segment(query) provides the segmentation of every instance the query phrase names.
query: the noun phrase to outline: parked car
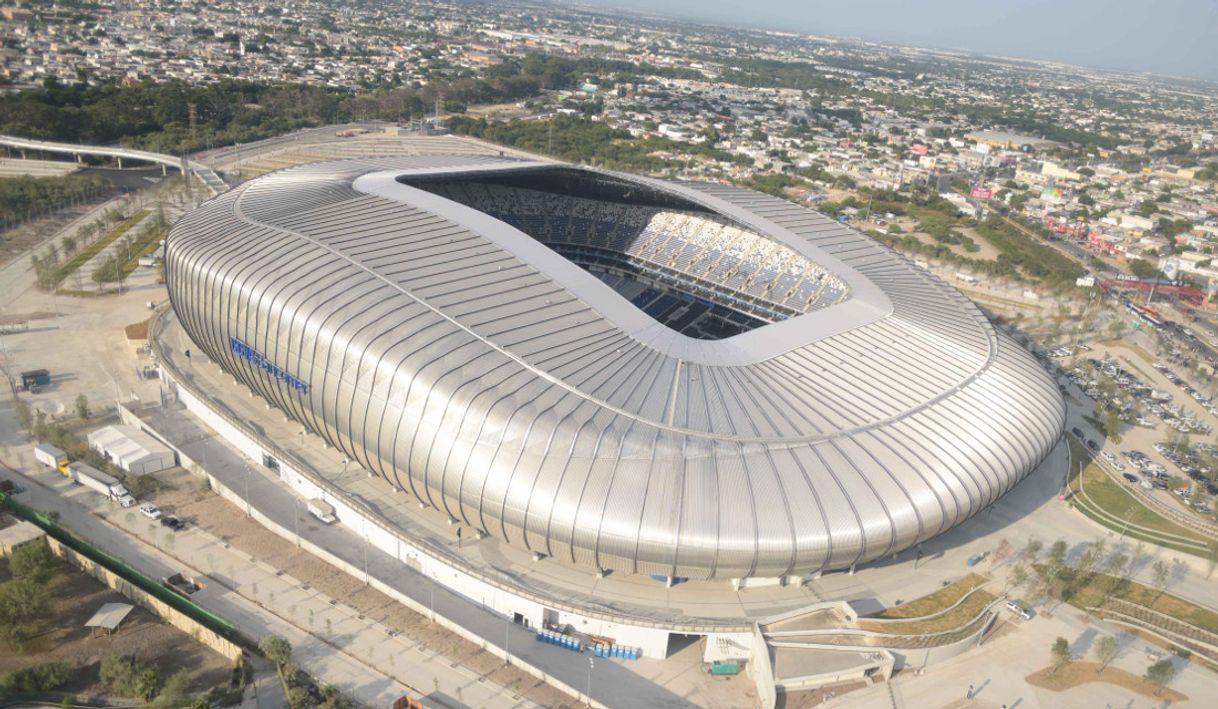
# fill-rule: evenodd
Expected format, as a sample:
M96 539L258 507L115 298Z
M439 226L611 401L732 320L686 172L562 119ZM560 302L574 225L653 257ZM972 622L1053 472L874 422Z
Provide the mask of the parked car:
M175 516L171 515L165 515L160 518L160 523L164 526L174 531L180 531L186 527L186 523Z
M1128 473L1123 473L1123 477L1130 483L1135 484L1140 482L1140 478L1134 474Z
M139 509L144 516L152 520L159 520L163 515L163 514L158 507L150 503L142 504Z

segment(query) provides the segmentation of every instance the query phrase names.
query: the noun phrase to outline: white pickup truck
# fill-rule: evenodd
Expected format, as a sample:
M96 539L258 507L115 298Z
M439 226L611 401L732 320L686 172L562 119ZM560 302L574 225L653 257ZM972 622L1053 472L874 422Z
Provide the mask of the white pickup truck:
M333 523L338 520L334 514L334 507L329 503L319 498L309 500L307 507L309 512L319 520L327 525Z

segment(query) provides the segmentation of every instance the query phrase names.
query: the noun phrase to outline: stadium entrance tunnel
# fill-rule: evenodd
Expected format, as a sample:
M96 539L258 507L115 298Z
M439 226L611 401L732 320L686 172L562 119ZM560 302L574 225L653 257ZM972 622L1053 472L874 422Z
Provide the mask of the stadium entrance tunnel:
M400 182L475 209L519 230L594 276L652 319L679 333L700 340L720 340L846 300L849 289L832 274L790 248L684 198L598 173L561 166L502 174L435 177L403 176Z

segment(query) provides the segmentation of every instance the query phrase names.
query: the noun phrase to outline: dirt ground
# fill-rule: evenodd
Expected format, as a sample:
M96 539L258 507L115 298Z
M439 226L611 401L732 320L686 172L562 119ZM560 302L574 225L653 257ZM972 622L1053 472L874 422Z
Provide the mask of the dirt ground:
M54 215L26 222L13 229L0 234L0 267L45 240L48 235L54 234L67 225L105 201L100 200L93 203L65 209Z
M861 688L868 686L868 682L859 681L810 690L779 694L777 706L781 709L809 709L820 705L830 700Z
M570 696L513 667L505 667L500 659L431 622L426 618L345 573L339 573L329 564L301 550L246 516L242 510L212 492L201 489L198 480L187 471L180 468L156 474L164 484L150 499L163 510L180 517L254 557L265 562L406 636L426 647L439 651L454 665L460 665L496 684L509 688L532 702L549 707L577 707L577 702Z
M228 686L233 666L227 660L142 608L135 607L111 637L95 636L83 625L102 604L110 602L129 602L126 598L84 573L65 565L46 583L53 606L51 620L39 635L32 640L21 654L0 645L0 673L30 665L48 662L63 662L82 669L63 690L83 695L100 695L105 693L97 680L101 657L108 655L134 656L141 661L155 663L162 679L183 668L192 673L191 693L203 693L216 686ZM0 582L11 579L7 560L0 560Z

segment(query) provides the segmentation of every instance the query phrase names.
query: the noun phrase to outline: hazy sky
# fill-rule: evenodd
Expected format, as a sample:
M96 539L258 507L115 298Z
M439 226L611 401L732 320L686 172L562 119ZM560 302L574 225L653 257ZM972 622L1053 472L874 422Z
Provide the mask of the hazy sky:
M854 37L919 46L970 50L990 54L1053 60L1080 65L1204 78L1218 81L1218 0L676 0L581 0L590 4L746 26Z

